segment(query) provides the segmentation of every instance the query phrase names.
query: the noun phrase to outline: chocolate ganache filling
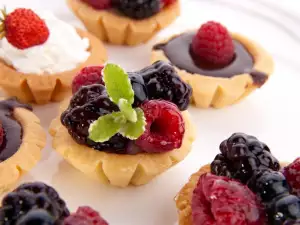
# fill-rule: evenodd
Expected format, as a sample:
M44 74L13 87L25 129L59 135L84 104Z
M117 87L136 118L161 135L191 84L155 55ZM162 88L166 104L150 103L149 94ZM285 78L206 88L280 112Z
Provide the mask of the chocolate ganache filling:
M4 136L2 145L0 147L0 162L2 162L8 159L15 154L18 150L22 142L22 135L23 137L22 127L19 123L13 116L13 112L15 108L24 108L32 111L32 107L28 105L19 103L15 98L11 98L6 100L0 101L0 121L2 125L4 132Z
M237 40L233 40L235 49L235 57L230 64L220 68L215 65L211 65L202 61L194 56L191 50L191 44L196 32L188 32L173 38L166 43L162 44L158 44L153 47L154 50L162 50L171 63L180 69L185 70L192 74L200 74L204 76L219 77L226 78L230 78L237 75L247 73L252 77L254 84L260 86L264 84L268 77L265 73L258 71L254 70L254 61L252 56L245 47L242 43Z

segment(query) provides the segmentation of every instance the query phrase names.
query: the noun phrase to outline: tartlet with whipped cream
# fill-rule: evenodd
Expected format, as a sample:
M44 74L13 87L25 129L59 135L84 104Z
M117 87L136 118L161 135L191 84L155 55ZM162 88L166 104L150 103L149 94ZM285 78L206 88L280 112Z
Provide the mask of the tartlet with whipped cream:
M61 101L68 95L71 90L71 86L72 80L75 74L84 67L105 62L107 58L106 51L101 41L89 33L80 29L76 29L57 18L49 12L42 12L37 14L29 9L19 8L8 14L2 9L2 21L0 27L0 60L0 85L7 95L16 97L23 102L33 102L39 104L44 104L53 101Z

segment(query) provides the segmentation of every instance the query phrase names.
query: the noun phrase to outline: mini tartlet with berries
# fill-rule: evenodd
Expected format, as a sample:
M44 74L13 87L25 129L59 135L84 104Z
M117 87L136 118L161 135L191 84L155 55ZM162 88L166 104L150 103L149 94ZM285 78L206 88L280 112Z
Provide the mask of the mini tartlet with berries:
M5 92L10 96L15 96L23 102L31 102L39 104L44 104L50 101L60 101L70 94L71 84L74 74L84 67L105 61L107 57L103 44L96 37L89 33L80 29L76 29L64 22L58 19L51 13L47 11L36 13L30 9L18 8L13 11L8 13L3 9L0 24L0 85Z
M180 4L179 0L130 0L132 1L124 0L66 0L69 6L80 20L83 22L87 29L99 38L104 41L120 45L137 45L146 42L154 36L157 32L166 27L174 21L180 13Z
M230 225L234 224L257 225L292 225L300 223L300 197L299 193L300 181L300 158L282 169L278 160L272 155L270 150L267 145L261 142L255 137L241 133L236 133L222 142L220 146L221 153L217 155L212 163L204 166L197 172L190 177L189 181L181 190L176 198L176 203L179 216L179 225Z
M95 84L84 86L90 83L88 70L95 71L95 68L88 68L74 78L74 95L71 100L64 102L61 108L61 117L54 120L50 128L50 133L54 136L53 147L58 152L72 165L87 175L102 182L121 187L125 187L129 185L142 185L147 183L155 177L184 159L190 150L195 137L194 130L187 111L191 94L191 87L183 82L170 64L160 61L139 71L127 73L119 66L112 64L107 64L97 78ZM99 67L99 71L103 68Z
M108 223L103 219L99 213L90 207L84 206L79 207L76 212L71 214L65 202L54 188L42 182L34 182L30 183L24 183L11 192L4 196L0 205L0 220L2 225L84 225L108 225Z
M224 26L217 22L209 21L201 26L198 31L190 31L175 35L155 45L152 51L152 61L163 60L170 61L175 67L182 79L191 85L193 89L193 102L197 107L206 108L212 107L215 108L221 108L238 102L243 99L255 90L263 86L273 72L273 59L265 49L253 41L244 36L237 33L229 33Z
M11 99L0 99L0 181L0 194L14 187L21 177L23 175L32 169L38 162L41 156L41 151L44 147L46 143L46 135L41 126L40 121L32 112L31 106L22 104L12 97Z

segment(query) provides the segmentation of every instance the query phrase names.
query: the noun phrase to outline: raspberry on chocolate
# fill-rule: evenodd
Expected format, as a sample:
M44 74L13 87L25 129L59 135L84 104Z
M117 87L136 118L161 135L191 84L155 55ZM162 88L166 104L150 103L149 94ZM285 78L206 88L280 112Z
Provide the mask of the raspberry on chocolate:
M108 225L108 223L102 218L98 212L91 208L87 206L83 206L85 207L79 207L77 211L64 220L64 224L62 225Z
M162 2L163 6L167 6L172 4L176 2L176 0L162 0Z
M102 69L105 67L101 66L90 66L82 69L74 78L72 82L72 91L74 95L82 86L86 86L94 84L100 84L104 85L104 83L102 79Z
M112 0L81 0L85 2L94 8L99 10L106 9L110 8L112 5Z
M283 169L284 176L285 176L289 184L292 189L292 192L299 197L300 197L300 158L297 158L294 162L288 165L288 166Z
M181 147L182 142L185 130L185 124L180 111L176 105L170 102L162 100L151 100L141 105L143 111L147 122L146 129L143 135L136 140L136 144L144 151L150 153L158 153L170 151Z
M234 58L235 54L233 39L228 31L224 26L219 23L213 21L209 21L201 26L197 33L193 39L191 47L192 48L192 52L195 57L195 61L201 63L201 62L219 66L225 66L231 63Z
M240 225L260 225L265 224L264 208L258 200L255 194L246 186L238 182L227 177L216 176L207 172L201 176L193 193L192 200L192 214L193 224L198 225Z

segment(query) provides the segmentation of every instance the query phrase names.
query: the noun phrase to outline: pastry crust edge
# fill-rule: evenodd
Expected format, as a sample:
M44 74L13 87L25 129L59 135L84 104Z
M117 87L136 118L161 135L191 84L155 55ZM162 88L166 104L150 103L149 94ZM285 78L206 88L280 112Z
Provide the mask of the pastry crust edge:
M66 0L69 7L74 13L83 23L87 29L103 41L118 45L127 45L132 46L147 42L150 39L154 36L157 32L166 27L174 21L180 14L180 1L178 0L174 3L164 8L158 13L149 18L141 20L136 20L123 16L119 15L112 10L97 10L79 0Z
M87 32L80 29L77 29L78 34L83 38L88 38L90 42L90 49L89 47L90 54L89 58L84 62L79 65L73 70L61 72L61 73L45 75L31 74L25 74L20 72L9 66L3 61L0 58L0 84L1 88L5 91L8 96L12 96L16 97L21 101L25 103L30 103L45 104L51 101L62 101L66 97L70 95L71 91L71 86L73 78L82 68L87 66L98 65L105 62L107 59L107 54L104 46L101 41L91 34Z
M186 111L182 112L185 122L186 130L181 148L170 151L171 152L156 154L149 154L145 153L134 155L123 155L103 152L94 150L86 146L77 144L71 137L65 127L61 123L59 117L53 120L50 126L49 132L53 137L53 147L58 153L62 155L64 159L84 174L103 183L119 187L126 187L130 185L136 186L143 185L150 182L155 177L181 161L187 156L191 149L195 136L195 131L190 119L190 114ZM60 110L60 112L64 111L70 101L64 101Z
M199 74L194 75L184 70L174 67L183 80L191 85L193 89L192 101L196 107L203 108L207 108L211 107L216 108L222 108L239 102L259 87L253 81L249 73L239 74L230 78L225 78L206 76ZM237 33L232 33L233 39L240 41L250 53L254 59L254 65L253 69L267 74L269 79L274 70L274 63L272 57L262 46L242 35ZM160 60L171 62L169 60L162 50L156 50L152 49L151 61L153 63ZM156 44L163 44L176 37L181 34L176 34Z

